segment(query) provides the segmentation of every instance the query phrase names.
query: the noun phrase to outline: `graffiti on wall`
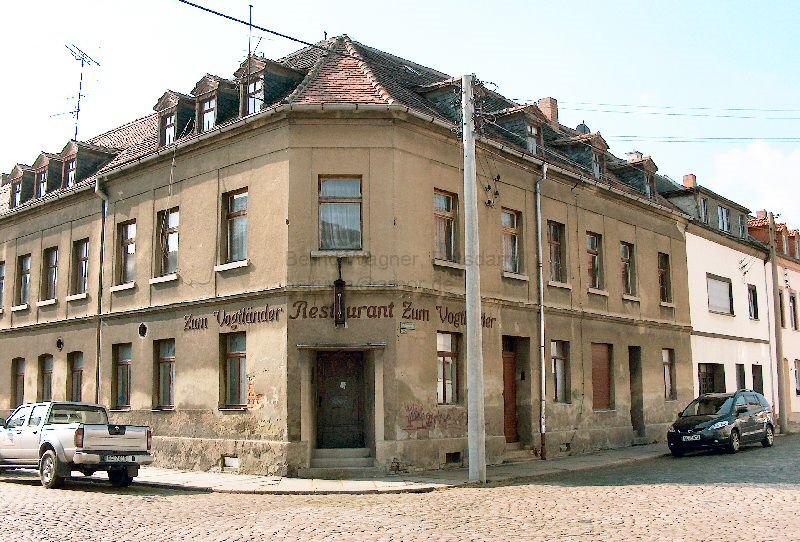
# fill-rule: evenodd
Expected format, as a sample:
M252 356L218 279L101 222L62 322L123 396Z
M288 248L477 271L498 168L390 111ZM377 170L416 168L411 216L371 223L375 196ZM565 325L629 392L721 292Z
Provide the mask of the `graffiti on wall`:
M467 425L467 414L466 409L460 408L453 408L429 410L419 403L406 404L404 409L405 411L404 430L408 431L415 430L438 429L442 430L455 429L465 429Z

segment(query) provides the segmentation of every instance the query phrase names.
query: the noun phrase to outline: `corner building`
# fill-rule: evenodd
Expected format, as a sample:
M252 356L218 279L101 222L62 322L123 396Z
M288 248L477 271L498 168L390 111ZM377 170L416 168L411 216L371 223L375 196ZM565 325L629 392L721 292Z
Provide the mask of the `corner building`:
M62 181L36 192L37 169L18 166L3 181L0 245L3 281L0 344L0 402L7 407L41 398L97 400L111 407L115 421L152 425L157 465L197 469L239 465L240 472L324 476L328 467L358 467L372 472L457 466L466 462L466 402L462 148L458 137L460 80L342 37L320 43L332 52L309 47L276 61L254 56L242 63L232 80L206 75L190 95L168 91L158 100L155 113L85 142L69 142L74 154L60 156ZM647 156L614 157L599 133L560 125L554 98L523 106L479 88L483 108L493 120L482 124L477 167L485 201L479 207L488 462L540 455L540 381L546 380L547 457L665 439L667 425L693 394L685 242L688 217L655 192L656 164ZM538 305L537 218L542 224L544 304ZM541 206L542 217L536 215L535 184L543 175ZM82 171L82 157L90 151L103 159ZM546 336L540 341L538 311L544 310ZM545 373L540 372L539 342L544 343Z

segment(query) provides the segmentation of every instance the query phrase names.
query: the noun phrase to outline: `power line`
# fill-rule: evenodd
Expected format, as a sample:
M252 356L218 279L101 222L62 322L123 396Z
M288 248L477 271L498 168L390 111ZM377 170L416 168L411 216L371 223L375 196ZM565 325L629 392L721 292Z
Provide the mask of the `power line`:
M732 119L759 120L800 120L800 117L765 116L749 115L722 114L694 113L663 111L655 111L637 110L629 111L623 110L601 109L581 107L563 107L562 109L569 111L597 112L604 113L616 114L637 115L637 114L676 117L709 118Z
M607 103L579 102L572 102L566 101L560 103L584 106L609 107L641 108L656 109L680 109L690 111L737 111L741 112L745 111L766 112L800 112L800 109L784 109L762 108L745 108L741 107L729 108L701 106L686 106L664 105L611 104ZM534 100L522 100L525 101L536 101Z

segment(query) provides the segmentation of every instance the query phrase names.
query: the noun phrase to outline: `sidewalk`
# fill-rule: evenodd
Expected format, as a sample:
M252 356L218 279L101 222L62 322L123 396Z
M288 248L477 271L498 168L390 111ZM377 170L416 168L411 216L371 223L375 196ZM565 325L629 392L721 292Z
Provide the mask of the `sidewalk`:
M469 485L467 469L441 470L406 474L390 475L378 479L362 480L336 480L306 479L175 470L152 467L143 467L133 485L200 491L252 494L360 494L383 493L420 493L460 486ZM534 479L545 475L611 466L660 457L668 453L665 443L603 451L586 455L573 456L544 461L535 460L491 466L487 470L487 482L493 485ZM98 473L94 478L105 477L104 473Z

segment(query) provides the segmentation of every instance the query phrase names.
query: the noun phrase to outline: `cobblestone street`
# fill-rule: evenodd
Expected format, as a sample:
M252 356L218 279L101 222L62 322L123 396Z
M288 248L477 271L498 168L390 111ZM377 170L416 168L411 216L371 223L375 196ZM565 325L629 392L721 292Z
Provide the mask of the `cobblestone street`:
M618 540L800 540L800 435L777 438L772 450L750 445L737 454L707 453L676 459L665 457L614 467L550 476L517 485L482 488L463 487L422 494L373 495L275 496L185 492L136 487L118 491L105 484L71 483L61 490L44 490L33 477L0 474L0 541L83 541L186 540L207 541L284 540Z

